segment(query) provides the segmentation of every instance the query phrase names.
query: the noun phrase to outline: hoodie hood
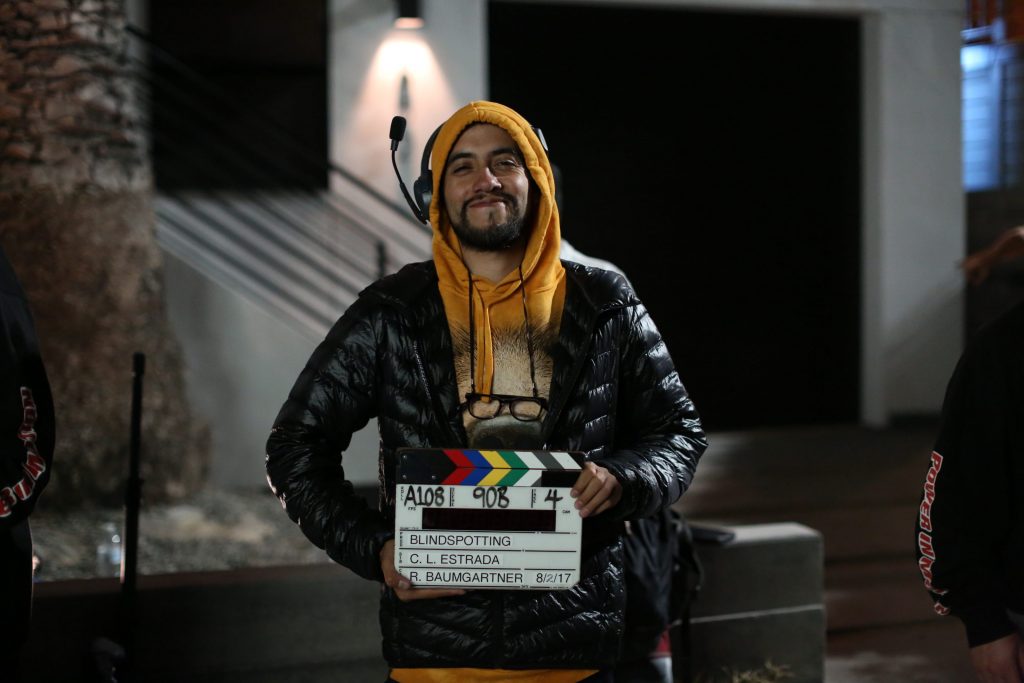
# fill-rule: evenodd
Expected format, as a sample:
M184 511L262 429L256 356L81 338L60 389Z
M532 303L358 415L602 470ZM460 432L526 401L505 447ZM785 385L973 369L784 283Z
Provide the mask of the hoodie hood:
M431 154L432 184L432 199L429 211L430 222L433 230L433 253L435 262L455 263L465 270L461 256L461 249L441 200L444 171L449 154L462 133L472 124L481 123L496 125L507 132L519 148L535 185L539 192L528 242L522 265L524 278L528 278L537 269L544 271L554 268L552 262L561 268L558 258L560 246L560 223L556 205L554 177L544 146L528 122L516 112L506 106L492 102L476 101L464 106L445 122L438 133Z
M525 335L528 322L535 357L531 360L538 370L537 383L539 395L547 397L550 381L550 360L547 355L547 345L557 334L564 301L565 273L559 259L560 241L559 217L555 201L554 175L542 143L528 122L512 109L497 103L478 101L467 104L452 115L439 130L431 153L432 197L429 213L433 234L432 251L439 278L439 286L455 348L460 400L474 383L478 392L532 395L532 384L527 370L524 385L522 368L527 368L531 359L524 352L527 346L499 340ZM529 232L520 271L515 268L499 282L493 283L479 276L472 278L472 304L470 298L470 273L462 258L462 250L442 200L443 177L450 152L466 128L477 123L492 124L505 130L519 148L537 194L530 223L524 229ZM469 363L470 305L473 309L475 356ZM524 321L524 292L529 319ZM496 351L500 370L495 373ZM473 370L474 382L470 381L470 364ZM507 357L516 349L515 358Z

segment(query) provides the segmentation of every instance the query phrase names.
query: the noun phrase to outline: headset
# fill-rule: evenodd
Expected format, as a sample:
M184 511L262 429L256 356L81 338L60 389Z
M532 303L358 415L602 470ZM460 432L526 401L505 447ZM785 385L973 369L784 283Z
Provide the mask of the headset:
M391 159L402 193L414 215L423 225L429 225L429 210L432 199L433 183L430 161L433 147L437 136L444 124L437 127L429 137L423 151L420 166L420 174L414 182L412 196L408 190L397 167L396 154L398 146L404 137L407 123L405 118L401 116L395 116L392 120L389 134L391 142ZM546 140L541 129L535 126L531 126L546 153L549 151Z

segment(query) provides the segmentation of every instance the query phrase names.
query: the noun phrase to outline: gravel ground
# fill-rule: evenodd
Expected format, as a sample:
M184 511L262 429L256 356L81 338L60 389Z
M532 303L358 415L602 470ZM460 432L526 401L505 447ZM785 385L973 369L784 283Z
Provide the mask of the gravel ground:
M159 574L187 571L218 570L260 566L307 564L330 562L326 555L308 541L269 491L249 492L208 488L192 497L175 504L149 506L144 501L140 519L138 563L139 574ZM103 525L110 522L118 532L123 526L124 512L120 509L91 509L65 513L48 513L43 506L45 498L31 517L35 553L39 560L36 577L40 581L91 578L105 574L98 567L97 546L104 538Z

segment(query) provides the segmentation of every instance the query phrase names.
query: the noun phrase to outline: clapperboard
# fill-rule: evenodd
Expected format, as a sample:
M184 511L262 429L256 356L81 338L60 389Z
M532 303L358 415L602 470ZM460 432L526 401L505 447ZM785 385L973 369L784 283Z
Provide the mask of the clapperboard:
M397 470L395 567L416 586L485 589L560 589L572 587L579 581L582 522L569 491L581 472L582 454L547 451L439 449L399 449Z

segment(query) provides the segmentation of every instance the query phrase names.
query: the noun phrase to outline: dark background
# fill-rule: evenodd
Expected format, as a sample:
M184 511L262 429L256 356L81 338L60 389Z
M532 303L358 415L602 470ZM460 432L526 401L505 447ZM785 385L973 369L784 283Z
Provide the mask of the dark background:
M150 0L149 9L150 37L160 49L151 61L154 105L154 167L158 189L199 189L322 188L327 186L328 125L327 74L327 17L325 0L245 0ZM174 59L161 58L166 50Z
M795 16L507 3L490 3L490 98L513 107L542 129L563 176L562 234L583 252L615 262L627 273L664 335L677 366L708 426L716 429L857 420L859 407L860 133L859 23L855 20Z

